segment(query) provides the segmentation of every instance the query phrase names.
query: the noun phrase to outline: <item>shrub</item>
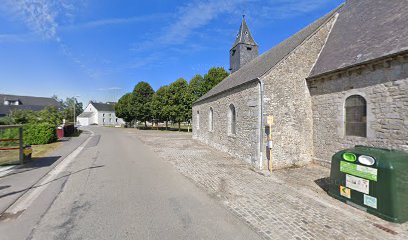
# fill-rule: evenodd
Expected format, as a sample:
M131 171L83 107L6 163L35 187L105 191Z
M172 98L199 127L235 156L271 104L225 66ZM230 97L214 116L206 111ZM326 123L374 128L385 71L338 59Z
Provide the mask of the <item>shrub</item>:
M14 129L0 129L0 139L19 139L19 132L17 128L12 128ZM19 144L18 140L16 141L0 141L0 147L11 146L15 146Z
M7 116L3 117L0 117L0 125L10 125L14 124L14 122L12 118Z
M56 133L56 129L54 125L49 123L35 123L33 124L26 124L24 127L24 143L27 144L37 145L38 144L47 144L53 142L55 142L57 139Z

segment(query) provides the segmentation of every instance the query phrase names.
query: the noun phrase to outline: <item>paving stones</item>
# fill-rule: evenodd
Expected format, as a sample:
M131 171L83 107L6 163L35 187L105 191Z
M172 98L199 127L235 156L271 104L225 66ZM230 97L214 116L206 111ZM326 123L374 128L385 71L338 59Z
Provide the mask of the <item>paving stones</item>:
M257 172L250 166L225 153L220 152L197 141L191 139L191 134L175 132L149 131L140 131L134 130L134 134L162 158L172 163L178 171L223 204L238 217L248 224L257 232L266 239L408 239L408 224L398 224L390 223L340 202L328 196L325 190L328 183L329 170L318 165L274 171L269 177ZM383 230L388 229L392 231Z

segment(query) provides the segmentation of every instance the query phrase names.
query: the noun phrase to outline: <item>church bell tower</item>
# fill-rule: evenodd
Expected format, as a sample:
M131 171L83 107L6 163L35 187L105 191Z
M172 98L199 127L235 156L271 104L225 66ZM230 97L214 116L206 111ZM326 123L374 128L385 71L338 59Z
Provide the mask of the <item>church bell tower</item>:
M245 15L243 15L242 22L234 43L230 51L230 68L231 74L239 69L244 65L252 60L258 56L258 46L254 40L250 32L245 20Z

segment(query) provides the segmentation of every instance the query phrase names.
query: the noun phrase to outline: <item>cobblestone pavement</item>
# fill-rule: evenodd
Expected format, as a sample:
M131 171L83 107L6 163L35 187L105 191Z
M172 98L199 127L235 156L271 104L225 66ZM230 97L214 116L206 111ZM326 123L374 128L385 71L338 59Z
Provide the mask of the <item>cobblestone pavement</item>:
M127 129L127 134L134 134L162 158L172 163L179 172L194 182L209 194L220 201L237 216L242 219L266 239L408 239L408 224L398 224L390 223L347 205L330 197L324 189L327 184L329 173L329 169L316 165L275 171L268 177L258 173L245 163L195 140L191 140L191 134L175 132L151 131L142 131Z

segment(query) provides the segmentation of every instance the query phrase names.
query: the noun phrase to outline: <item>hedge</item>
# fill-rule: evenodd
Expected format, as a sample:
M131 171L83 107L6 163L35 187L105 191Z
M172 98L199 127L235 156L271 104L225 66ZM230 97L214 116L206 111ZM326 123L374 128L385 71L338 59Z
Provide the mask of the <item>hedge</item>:
M24 143L27 144L33 145L42 144L46 144L57 141L56 131L56 127L52 124L46 123L35 123L33 124L28 124L24 125L24 133L23 131L24 139Z

